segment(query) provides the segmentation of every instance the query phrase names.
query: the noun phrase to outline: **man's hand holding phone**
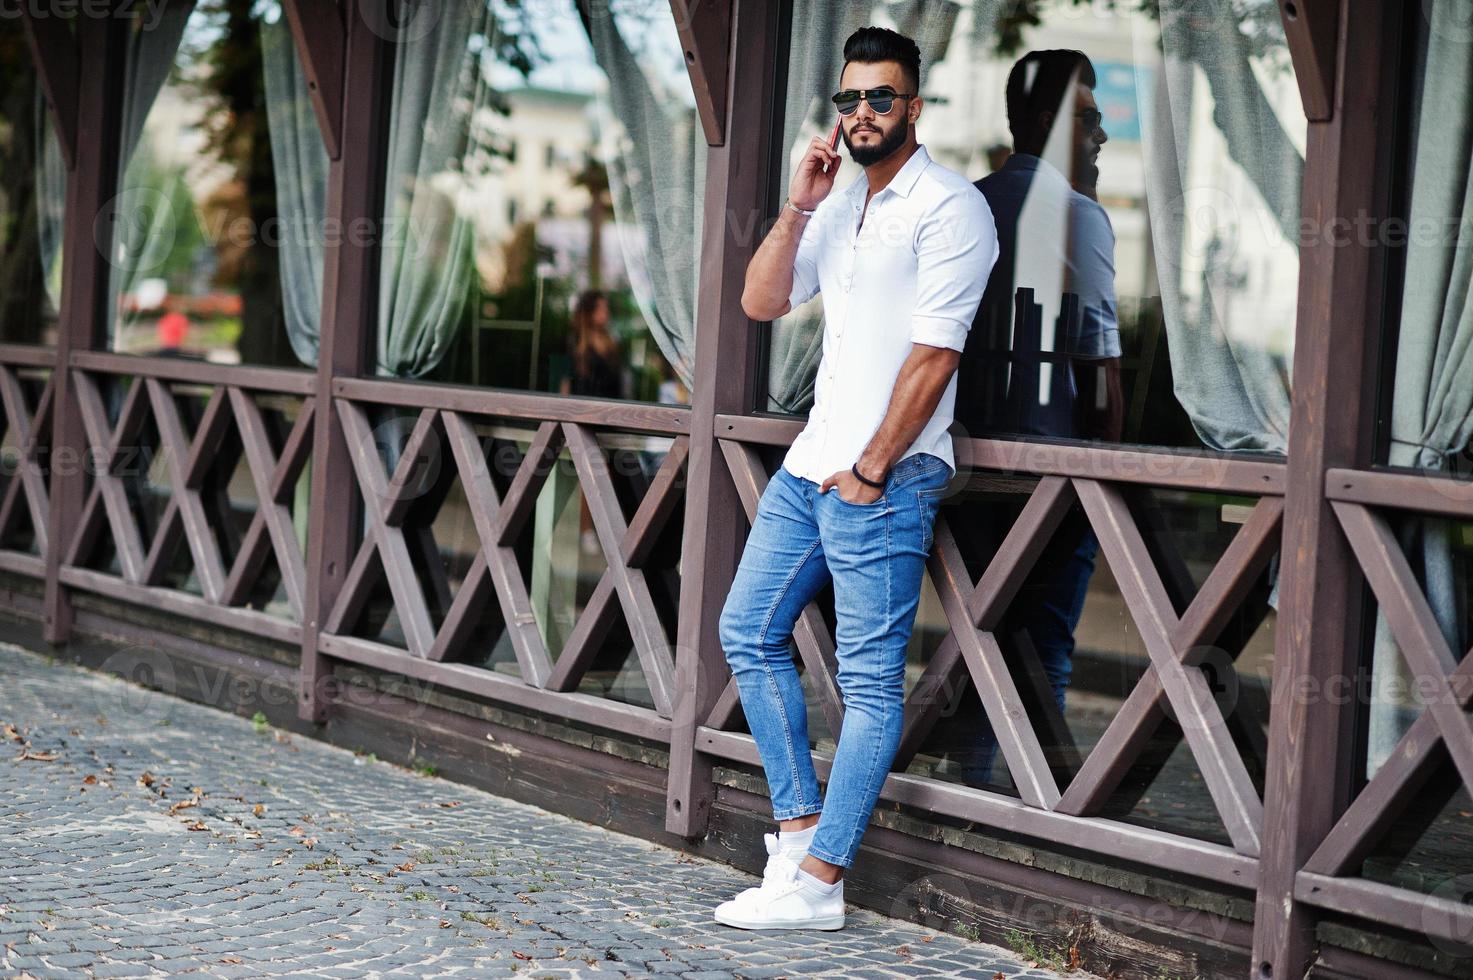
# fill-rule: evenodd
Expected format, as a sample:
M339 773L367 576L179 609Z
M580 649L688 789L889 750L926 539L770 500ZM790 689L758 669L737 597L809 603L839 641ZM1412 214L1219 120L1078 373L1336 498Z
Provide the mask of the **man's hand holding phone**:
M801 160L790 186L789 199L794 205L805 210L813 210L826 198L833 188L836 176L843 159L836 150L839 134L838 124L828 139L814 137L807 151Z

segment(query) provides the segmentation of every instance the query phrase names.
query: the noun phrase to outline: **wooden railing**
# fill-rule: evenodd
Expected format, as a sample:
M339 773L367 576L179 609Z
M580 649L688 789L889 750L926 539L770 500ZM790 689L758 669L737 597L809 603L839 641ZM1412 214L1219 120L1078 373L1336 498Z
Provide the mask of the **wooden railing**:
M306 566L292 510L298 482L310 458L315 376L307 372L233 368L188 361L78 352L70 355L72 384L85 432L88 488L80 519L64 543L60 579L66 586L230 626L247 633L287 642L299 642ZM168 494L156 526L148 529L133 501L156 453L160 455ZM244 534L238 534L224 485L243 460L257 503ZM252 606L264 572L275 566L288 609L281 616ZM262 408L263 397L284 397L296 417L276 434L267 417L284 414ZM119 569L116 574L95 567L90 559L102 539L109 541ZM180 575L176 564L182 550L198 594L167 583ZM205 401L196 420L182 408L179 389L188 387ZM116 412L108 412L108 395L116 397ZM150 426L157 440L144 438Z
M338 414L367 518L364 536L319 641L323 652L333 657L393 670L450 688L644 737L667 741L675 689L674 645L656 612L645 567L652 548L681 502L689 413L677 408L367 381L339 382ZM577 488L586 500L606 566L555 660L547 639L546 610L539 616L514 550L563 451L571 457ZM436 566L433 554L416 563L415 550L427 548L421 531L435 513L418 513L415 527L405 527L410 510L425 492L425 473L432 465L460 482L475 530L474 559L456 591L439 574L426 578L415 570ZM647 708L577 691L616 617L623 613L652 706ZM624 514L598 433L638 429L664 458L631 517ZM517 676L458 663L488 602L498 608L516 658ZM379 577L386 583L404 635L404 649L350 634ZM483 430L492 418L503 425L522 423L528 445L503 494L493 479ZM413 407L419 410L392 473L385 469L376 445L369 410L375 406ZM551 561L544 541L533 561Z
M1326 496L1415 683L1424 706L1385 760L1319 843L1296 877L1295 894L1301 902L1437 937L1464 949L1473 931L1473 908L1465 903L1466 887L1451 895L1433 895L1360 878L1362 866L1371 852L1417 800L1420 791L1448 760L1462 787L1473 793L1473 651L1455 651L1450 647L1388 517L1431 515L1473 523L1473 483L1432 475L1335 469L1327 473ZM1453 881L1472 873L1473 869L1449 868Z
M967 440L958 442L957 466L1017 474L1011 465L1027 459L1023 473L1041 478L980 578L973 583L944 509L938 516L927 572L944 610L949 630L908 695L901 746L881 798L1116 858L1123 858L1238 887L1255 887L1264 807L1204 671L1191 659L1216 640L1279 548L1284 464L1189 455ZM1061 786L994 630L1066 513L1076 503L1082 506L1120 588L1121 596L1150 656L1150 665L1095 747ZM1258 502L1183 614L1179 615L1121 490L1129 485L1186 486L1225 493L1258 495ZM1229 847L1097 816L1160 726L1167 710L1173 712L1233 845ZM1020 798L905 773L941 715L969 680L980 699ZM720 446L750 522L768 478L756 447L789 443L801 426L793 421L726 416L719 418ZM815 602L802 613L793 636L831 731L839 732L844 710L837 678L834 641ZM752 736L732 731L742 706L731 679L696 734L700 751L758 766L760 762ZM814 763L823 779L831 759L822 754ZM1068 733L1059 718L1047 730ZM721 651L706 652L716 665Z
M0 347L0 409L4 420L1 432L12 447L13 457L6 460L6 484L0 500L0 568L42 579L45 574L45 556L48 550L50 443L55 386L52 377L55 361L54 350L6 345ZM20 546L28 532L29 547Z

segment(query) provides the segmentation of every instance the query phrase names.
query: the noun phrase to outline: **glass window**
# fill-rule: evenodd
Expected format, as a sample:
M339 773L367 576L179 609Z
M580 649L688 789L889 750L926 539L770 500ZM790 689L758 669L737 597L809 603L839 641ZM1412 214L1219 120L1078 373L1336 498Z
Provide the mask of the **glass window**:
M1473 474L1473 314L1469 286L1473 276L1469 198L1473 182L1473 46L1466 5L1446 0L1429 0L1408 13L1418 55L1405 83L1405 145L1410 157L1396 189L1405 204L1405 217L1388 223L1382 242L1398 248L1403 261L1398 330L1388 333L1391 395L1383 423L1383 460L1392 466L1455 475Z
M1469 202L1473 184L1473 41L1467 5L1453 0L1433 0L1407 7L1405 25L1413 54L1402 92L1402 146L1407 154L1397 185L1403 213L1385 225L1379 242L1399 251L1398 282L1392 288L1388 321L1396 327L1385 332L1386 391L1382 393L1382 464L1432 475L1434 481L1473 474L1473 309L1469 298L1473 275ZM1468 522L1400 514L1396 531L1409 567L1453 657L1462 657L1473 640L1469 617L1473 537ZM1380 770L1420 711L1417 687L1430 681L1410 669L1385 616L1377 615L1370 638L1373 685L1368 719L1367 776Z
M1285 450L1298 282L1299 196L1306 128L1276 4L1082 4L1061 0L1016 5L928 0L846 4L794 0L784 129L784 183L813 137L862 119L887 135L902 113L838 115L830 96L842 86L844 39L866 24L890 27L916 40L922 54L921 109L915 134L934 162L971 180L990 206L999 236L999 256L966 339L958 374L954 434L984 437L1090 441L1236 453L1281 454ZM1049 536L993 634L1001 661L1030 722L1022 740L1039 746L1060 791L1089 795L1088 813L1231 845L1241 833L1192 752L1196 723L1165 702L1142 718L1131 698L1152 665L1144 629L1152 622L1130 582L1157 575L1171 615L1183 616L1259 504L1250 496L1140 486L1120 488L1118 519L1135 524L1145 549L1139 556L1097 531L1077 501ZM989 725L985 701L953 645L941 598L930 579L924 583L907 665L908 716L925 718L897 768L990 791L1020 796L1003 739ZM1276 617L1272 603L1276 563L1266 559L1220 632L1200 639L1186 672L1200 671L1213 702L1203 707L1234 785L1262 793ZM937 520L937 542L966 566L955 580L979 580L1040 483L1035 476L986 472L960 475ZM814 404L814 379L829 333L823 292L767 330L766 409L803 417ZM1140 722L1120 777L1096 781L1102 759L1092 757L1110 727ZM864 178L846 147L833 194ZM813 704L809 729L820 748L832 748L834 736Z
M43 96L24 33L17 18L3 18L0 27L0 135L0 282L0 343L55 344L61 284L61 248L67 173L50 111Z
M1384 767L1401 773L1409 762L1428 756L1415 767L1421 772L1394 796L1394 817L1373 833L1363 866L1351 870L1375 881L1427 892L1458 902L1466 902L1473 887L1473 850L1467 839L1473 808L1468 789L1439 738L1409 735L1416 721L1438 702L1454 696L1444 693L1442 670L1421 670L1418 655L1463 659L1473 638L1473 521L1382 511L1416 581L1406 602L1425 609L1437 627L1445 653L1403 646L1390 619L1373 594L1373 660L1368 709L1362 713L1366 728L1364 776L1375 779ZM1421 642L1403 632L1408 643Z
M169 5L154 19L135 18L127 46L122 144L123 160L112 261L110 347L118 352L206 359L215 362L298 366L315 362L315 341L306 346L289 337L288 323L316 319L320 305L322 258L319 229L301 227L306 202L320 201L325 185L325 154L286 23L277 4L263 2L248 16L214 5Z
M1019 11L1015 5L926 0L908 4L795 1L784 122L784 186L812 137L829 133L838 117L829 98L842 81L844 40L861 25L889 26L915 39L922 53L922 109L914 131L935 162L964 175L988 198L998 228L1000 251L957 370L956 432L975 436L1080 439L1238 452L1284 452L1297 292L1300 191L1306 126L1276 4L1110 5L1043 0ZM767 410L806 416L823 347L824 307L821 295L773 324L767 341ZM862 175L843 147L844 162L834 194Z
M396 57L393 117L388 152L388 236L382 268L378 371L385 376L676 404L688 404L694 357L701 212L706 150L687 68L668 4L650 2L580 5L570 0L544 0L536 5L450 4L424 35L400 42Z

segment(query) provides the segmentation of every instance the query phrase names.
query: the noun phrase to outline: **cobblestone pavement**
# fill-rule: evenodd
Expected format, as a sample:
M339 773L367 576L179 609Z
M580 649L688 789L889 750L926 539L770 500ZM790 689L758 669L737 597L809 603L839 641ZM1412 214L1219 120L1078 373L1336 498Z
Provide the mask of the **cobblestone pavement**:
M845 930L834 932L746 932L713 923L710 909L756 879L738 870L166 695L0 644L0 814L0 976L410 976L441 975L552 977L665 974L691 978L841 975L854 978L892 976L1047 977L1056 974L1022 964L1009 952L851 907Z

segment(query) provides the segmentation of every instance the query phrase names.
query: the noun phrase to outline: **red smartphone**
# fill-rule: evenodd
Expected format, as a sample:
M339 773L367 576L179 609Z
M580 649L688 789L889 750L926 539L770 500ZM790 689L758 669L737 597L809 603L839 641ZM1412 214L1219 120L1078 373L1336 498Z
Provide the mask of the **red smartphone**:
M837 121L829 139L829 145L831 150L836 151L840 137L842 122ZM825 162L824 168L824 172L827 173L830 166Z

